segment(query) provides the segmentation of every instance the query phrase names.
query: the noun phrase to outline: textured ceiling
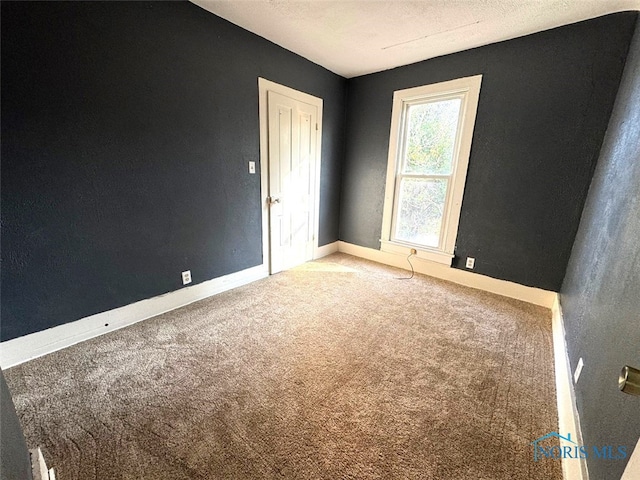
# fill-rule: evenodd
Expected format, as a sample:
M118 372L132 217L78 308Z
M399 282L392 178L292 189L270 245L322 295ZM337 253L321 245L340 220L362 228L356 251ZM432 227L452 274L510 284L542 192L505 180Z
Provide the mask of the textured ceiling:
M430 58L512 38L614 12L628 10L640 10L640 0L420 0L416 1L394 0L364 0L348 1L326 0L191 0L197 5L347 78L388 69Z

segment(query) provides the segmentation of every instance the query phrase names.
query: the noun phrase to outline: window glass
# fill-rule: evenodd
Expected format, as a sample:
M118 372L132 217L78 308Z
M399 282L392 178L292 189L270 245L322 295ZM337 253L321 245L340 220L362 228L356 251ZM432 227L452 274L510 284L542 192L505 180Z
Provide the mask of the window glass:
M407 106L404 151L403 174L451 174L457 128L461 102L461 98L456 98Z
M396 239L414 244L437 247L439 243L447 189L448 179L420 178L403 178L400 183L397 222L395 235Z

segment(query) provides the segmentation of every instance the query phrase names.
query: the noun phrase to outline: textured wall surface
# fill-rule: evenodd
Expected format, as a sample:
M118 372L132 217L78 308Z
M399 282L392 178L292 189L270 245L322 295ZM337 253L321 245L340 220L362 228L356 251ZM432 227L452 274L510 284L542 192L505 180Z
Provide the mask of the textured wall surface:
M632 12L613 15L350 80L348 85L347 138L340 220L340 240L372 248L379 249L393 94L396 90L478 74L484 74L461 215L454 264L463 269L466 256L476 257L475 271L489 276L556 291L560 288L599 150L616 94L636 15Z
M2 341L181 288L180 272L191 268L194 284L262 263L260 176L247 174L247 161L259 162L258 75L325 99L319 245L337 241L346 80L186 2L2 2Z
M16 413L9 389L7 385L2 371L0 369L0 478L3 480L32 480L30 458L29 453L19 419Z
M640 25L639 21L630 49L626 67L591 186L561 292L567 342L572 371L582 356L585 366L575 387L584 440L589 445L626 445L630 454L640 435L640 398L621 393L617 386L618 375L624 364L640 368L640 64ZM591 478L619 478L626 462L589 459L588 466Z

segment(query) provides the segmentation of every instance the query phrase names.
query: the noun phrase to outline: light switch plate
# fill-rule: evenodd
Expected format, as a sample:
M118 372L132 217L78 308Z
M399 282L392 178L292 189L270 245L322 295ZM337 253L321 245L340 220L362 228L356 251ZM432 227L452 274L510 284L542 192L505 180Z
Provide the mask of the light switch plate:
M249 173L251 174L255 174L256 172L256 162L254 161L249 161Z

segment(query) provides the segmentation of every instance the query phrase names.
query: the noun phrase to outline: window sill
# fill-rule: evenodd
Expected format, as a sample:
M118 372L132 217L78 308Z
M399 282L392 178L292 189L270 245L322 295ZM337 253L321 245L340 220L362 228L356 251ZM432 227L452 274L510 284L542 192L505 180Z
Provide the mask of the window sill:
M418 250L414 257L446 265L450 267L454 256L453 254L449 254L445 252L433 250L422 249L399 243L386 240L381 240L381 251L389 253L401 254L407 256L411 254L411 248Z

